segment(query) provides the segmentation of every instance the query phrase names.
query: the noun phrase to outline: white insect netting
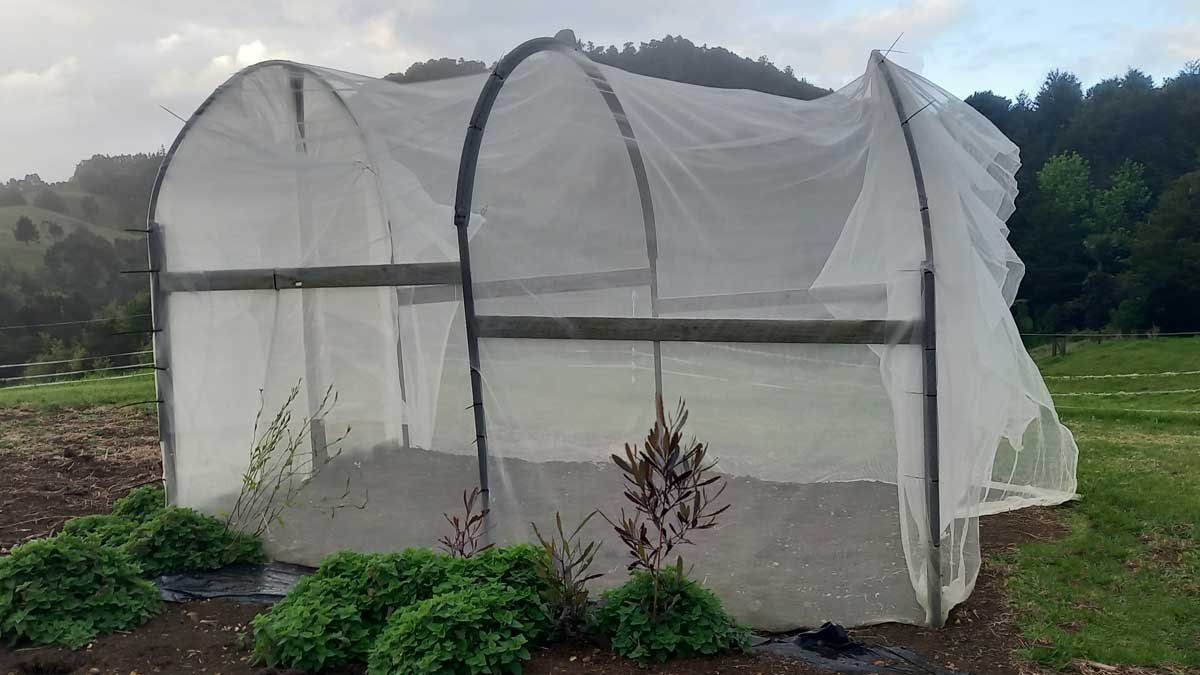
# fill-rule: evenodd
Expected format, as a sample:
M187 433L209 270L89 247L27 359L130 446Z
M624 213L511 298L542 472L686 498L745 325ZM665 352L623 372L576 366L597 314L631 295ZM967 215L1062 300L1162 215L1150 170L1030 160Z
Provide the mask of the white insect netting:
M926 561L930 536L941 538L942 615L970 594L979 566L979 515L1072 498L1077 451L1008 313L1024 268L1005 237L1016 191L1017 148L969 106L912 72L890 65L915 140L929 203L936 276L941 528L930 535L926 510L921 346L660 342L664 398L687 399L690 431L706 442L728 480L731 509L684 554L735 615L759 628L786 629L830 619L845 623L928 622ZM924 245L913 172L897 112L876 54L861 78L815 102L680 84L598 66L619 98L645 163L654 226L649 232L625 139L596 85L570 55L550 52L530 56L505 81L483 135L469 230L477 313L494 316L920 320ZM460 287L446 286L170 292L164 309L176 503L216 513L230 508L241 487L261 398L266 423L299 381L292 426L314 411L330 386L339 397L320 425L329 441L350 428L342 454L316 473L268 535L269 551L279 559L310 564L341 548L369 551L436 545L446 512L461 510L461 493L479 483ZM463 136L486 75L404 85L310 66L273 62L248 68L223 85L194 116L170 156L152 218L163 233L163 273L459 261L452 215ZM575 521L596 507L614 515L622 506L620 478L608 455L642 439L653 420L656 360L650 342L484 338L479 342L489 449L492 536L502 544L531 539L530 522ZM627 558L610 527L596 517L585 534L602 540L597 587L621 582Z

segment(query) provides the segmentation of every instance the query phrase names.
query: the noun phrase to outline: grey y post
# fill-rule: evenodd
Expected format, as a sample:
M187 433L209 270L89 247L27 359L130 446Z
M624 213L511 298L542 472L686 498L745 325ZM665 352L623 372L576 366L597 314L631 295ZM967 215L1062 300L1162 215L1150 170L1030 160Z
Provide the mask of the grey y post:
M312 467L319 467L327 458L327 438L323 419L318 418L315 413L323 397L316 371L315 358L312 353L318 341L312 321L314 298L308 297L308 291L301 290L302 335L305 365L305 388L309 411L309 438L312 456ZM297 66L287 66L292 95L296 137L296 151L301 154L308 154L305 114L305 100L304 83L307 71ZM306 209L298 209L301 242L304 246ZM304 193L302 184L299 191Z
M923 322L923 394L924 452L927 522L930 537L927 564L928 607L933 627L942 627L941 537L939 439L937 380L935 269L931 225L927 196L917 148L909 122L911 118L906 112L888 60L875 50L871 57L877 59L900 121L912 169L924 239L925 260L921 270L921 287Z
M556 36L531 39L514 48L497 63L481 90L468 125L460 161L453 218L457 233L462 281L462 290L474 415L480 486L485 509L489 505L488 459L486 425L483 402L474 289L472 280L468 231L476 170L484 131L491 111L507 77L529 56L544 51L555 51L570 57L584 72L605 100L626 143L640 196L651 276L651 313L657 317L657 244L652 202L644 163L631 127L620 103L604 75L592 62L577 51L573 33L561 30ZM660 345L654 343L656 389L661 393Z
M167 504L174 504L177 487L175 465L175 454L173 424L169 403L172 399L171 372L169 368L169 339L166 295L161 287L159 276L165 262L162 228L151 219L147 224L147 251L150 273L150 283L152 342L159 440L162 455L163 479ZM150 211L151 215L158 191L158 181L156 180Z

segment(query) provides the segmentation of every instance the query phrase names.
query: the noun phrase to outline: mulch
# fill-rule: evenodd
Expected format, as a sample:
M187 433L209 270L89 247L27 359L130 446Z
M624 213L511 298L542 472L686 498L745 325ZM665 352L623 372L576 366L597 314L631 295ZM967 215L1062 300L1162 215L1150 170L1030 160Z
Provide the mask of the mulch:
M38 411L26 409L0 409L0 555L26 540L54 533L70 517L103 512L133 487L159 480L161 468L154 417L132 408L101 407L78 410ZM180 604L167 604L159 615L134 631L101 636L81 651L54 647L12 649L0 645L0 675L143 675L149 673L204 673L208 675L281 675L291 673L249 663L247 622L263 607L216 600ZM984 675L1042 672L1039 667L1021 658L1018 651L1024 644L1003 594L1003 568L989 560L1002 551L1027 541L1057 537L1065 530L1054 509L1032 508L982 519L981 526L985 559L973 596L954 611L946 628L936 631L899 624L885 624L852 630L853 637L874 644L905 647L946 668ZM684 660L644 667L591 646L567 644L538 649L524 671L529 674L662 675L816 675L812 667L771 655L736 655L700 660ZM331 672L361 673L361 668Z

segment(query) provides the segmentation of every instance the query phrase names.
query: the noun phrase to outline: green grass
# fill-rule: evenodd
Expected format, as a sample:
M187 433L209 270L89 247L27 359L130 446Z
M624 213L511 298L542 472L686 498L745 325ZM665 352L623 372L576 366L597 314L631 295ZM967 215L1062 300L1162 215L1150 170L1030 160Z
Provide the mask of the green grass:
M1200 400L1193 394L1136 394L1097 397L1096 393L1152 391L1200 387L1198 375L1142 378L1047 379L1066 425L1073 431L1080 448L1078 471L1080 500L1063 510L1069 533L1058 541L1025 545L1007 562L1012 569L1008 584L1018 623L1030 641L1029 656L1059 669L1076 657L1111 664L1200 666L1200 447ZM1065 356L1039 360L1047 376L1200 370L1200 340L1192 338L1164 338L1080 346ZM1061 394L1091 392L1078 397Z
M134 377L86 379L44 386L0 388L0 408L21 406L45 409L80 407L95 405L119 405L155 399L154 378L148 373L137 373Z

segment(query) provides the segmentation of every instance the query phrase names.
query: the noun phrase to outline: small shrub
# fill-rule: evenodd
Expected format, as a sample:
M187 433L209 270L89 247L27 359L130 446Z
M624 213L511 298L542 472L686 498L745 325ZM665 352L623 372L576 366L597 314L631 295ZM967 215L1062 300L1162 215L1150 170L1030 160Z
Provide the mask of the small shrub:
M466 675L506 673L521 673L521 662L529 658L529 628L513 608L519 601L516 590L497 584L484 584L435 596L394 614L371 650L368 665L369 675L391 675L395 673L418 675Z
M719 516L731 507L716 505L726 487L725 479L713 473L717 462L707 460L708 446L693 439L682 445L683 429L689 417L685 402L681 399L674 415L668 418L660 393L656 397L656 420L641 448L625 444L625 456L611 455L612 460L622 472L626 488L623 494L632 505L633 514L628 516L623 508L615 522L606 515L601 514L613 527L632 558L628 567L630 571L641 569L650 573L654 590L650 614L652 620L657 618L659 578L671 564L669 558L679 546L692 543L690 533L715 527ZM678 555L676 565L682 576L683 558Z
M137 524L124 518L112 515L89 515L68 520L63 526L62 533L88 539L105 546L118 547L124 544L136 528Z
M249 452L249 462L243 474L239 494L224 523L230 528L250 532L259 537L263 536L271 526L283 523L283 513L294 505L301 492L322 470L341 455L343 442L350 432L349 425L341 436L325 441L322 454L308 452L311 431L314 421L322 420L333 411L338 398L331 384L315 409L294 424L292 407L301 391L302 380L298 380L281 407L263 427L265 399L260 390L260 404L256 415L252 436L254 443ZM344 494L324 504L332 514L344 507L365 508L367 501L365 490L361 504L351 503L348 499L352 491L348 477Z
M453 559L448 582L439 587L438 592L470 588L483 584L495 583L509 588L514 594L514 609L527 629L527 637L535 643L548 636L553 627L553 622L544 599L547 587L539 572L539 568L545 564L545 552L538 547L526 543L504 547L488 549L468 559Z
M124 547L141 566L146 575L155 576L168 572L215 569L235 562L257 562L263 559L262 541L256 537L229 529L220 521L187 508L166 507L159 514L137 527Z
M544 537L535 524L531 524L544 554L538 562L537 569L544 587L543 594L556 630L561 634L573 635L584 620L589 596L586 586L588 581L600 577L601 573L587 574L601 545L598 541L579 542L579 533L598 512L593 510L568 536L564 530L561 514L556 512L557 533L552 533L550 540Z
M269 665L303 669L318 669L366 659L371 646L392 613L433 596L436 590L452 580L451 558L425 549L408 549L399 553L371 554L343 551L328 556L313 575L301 581L285 599L253 620L256 658Z
M425 549L411 548L398 553L378 554L359 554L340 552L326 559L316 573L319 578L336 578L343 581L346 593L351 594L365 619L378 633L393 611L431 597L457 573L450 558Z
M452 526L452 533L439 538L439 543L446 552L455 557L469 558L478 553L491 548L493 544L481 545L486 533L486 518L490 511L485 507L476 513L475 508L482 494L480 488L476 487L469 492L464 491L463 498L464 514L462 518L443 513L443 517Z
M494 582L513 587L528 588L540 591L544 585L537 568L545 561L545 552L537 546L526 544L518 544L499 548L490 548L468 559L455 561L450 563L452 574L459 575L478 582Z
M138 524L143 523L155 517L166 507L165 490L159 486L143 486L132 491L114 503L111 513L116 516Z
M743 647L749 635L747 629L735 623L712 592L675 569L662 571L659 579L657 617L653 618L656 589L654 577L647 571L635 572L628 582L603 594L606 602L596 610L593 619L593 630L610 637L612 649L615 653L644 662L652 660L663 661L674 658L712 655Z
M443 594L472 593L482 587L503 587L506 609L522 627L525 641L536 642L549 633L550 621L541 597L544 585L537 571L544 554L540 549L527 545L488 549L470 558L456 558L417 547L396 553L363 554L345 550L328 556L313 575L301 581L282 602L253 620L256 659L274 667L316 669L367 659L371 646L399 612Z
M0 637L8 643L61 644L74 648L82 647L98 634L137 626L156 612L160 604L158 589L142 578L135 562L119 548L106 547L91 539L66 534L31 542L14 548L9 556L0 559Z
M353 595L347 593L347 580L343 578L323 578L309 577L300 581L285 598L269 610L256 616L251 623L254 633L254 657L272 667L282 667L313 671L345 664L350 661L366 657L374 635L354 601Z

